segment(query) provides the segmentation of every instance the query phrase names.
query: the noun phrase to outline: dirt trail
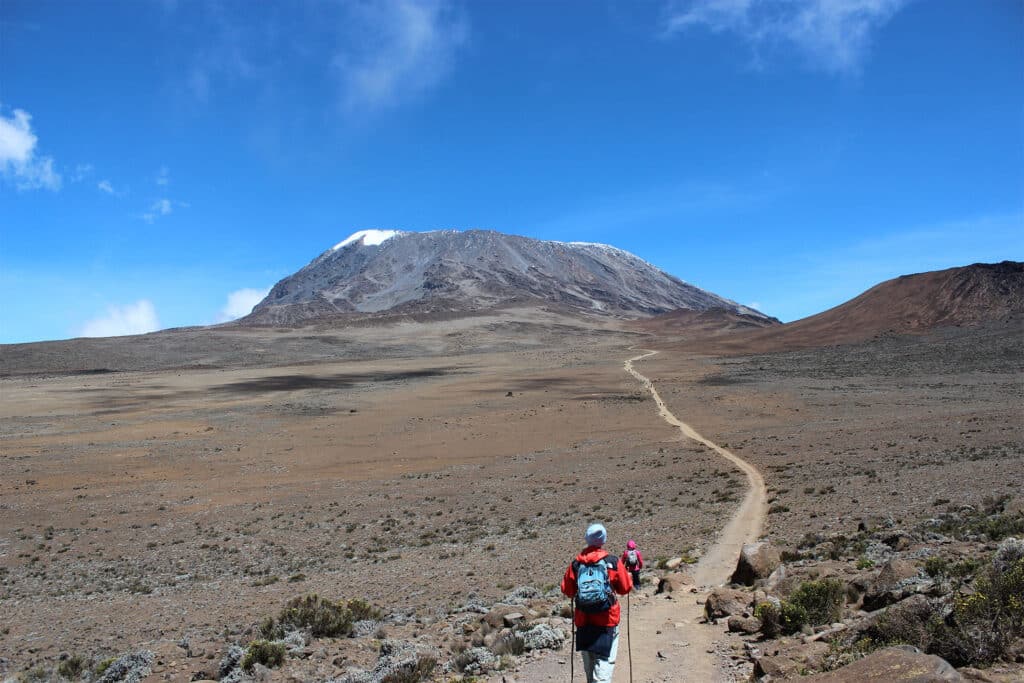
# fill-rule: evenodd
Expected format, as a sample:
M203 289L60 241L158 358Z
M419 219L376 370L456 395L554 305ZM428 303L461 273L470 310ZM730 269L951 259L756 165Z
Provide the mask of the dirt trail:
M678 428L684 437L698 442L713 450L743 472L747 477L748 489L742 503L710 549L692 569L690 573L700 590L698 594L685 594L678 599L668 600L655 599L632 614L629 633L634 639L632 651L634 682L682 681L705 682L728 680L717 664L713 649L714 641L721 637L722 629L698 623L703 614L703 600L710 588L725 583L733 570L742 545L757 540L765 521L767 493L763 479L754 466L706 438L677 418L667 407L651 381L634 368L633 363L656 354L656 350L625 360L624 369L633 376L649 391L665 421ZM620 655L615 680L628 680L628 662Z
M651 381L634 368L634 362L655 355L658 351L649 351L625 361L624 368L650 392L664 421L680 430L682 437L696 441L713 450L744 473L748 482L748 490L740 506L707 553L688 571L700 592L677 594L671 597L638 595L631 598L629 619L624 621L614 676L614 682L630 681L630 658L634 683L713 683L732 680L720 667L714 646L723 636L722 628L701 623L704 599L711 588L723 584L729 579L742 545L756 540L765 522L767 494L763 479L758 471L746 461L704 437L674 415L667 407ZM516 674L516 680L531 681L568 680L569 670L566 651L558 656L530 663ZM580 662L576 659L576 679L583 680Z

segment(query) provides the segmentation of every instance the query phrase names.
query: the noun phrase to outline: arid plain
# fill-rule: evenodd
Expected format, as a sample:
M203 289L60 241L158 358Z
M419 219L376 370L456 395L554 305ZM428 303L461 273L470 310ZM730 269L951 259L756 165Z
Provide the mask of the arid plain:
M387 635L426 642L454 654L464 635L444 620L467 603L492 603L516 587L528 586L556 606L555 587L588 522L605 521L614 546L635 537L649 559L701 556L746 492L743 476L709 450L683 440L657 416L649 396L622 365L639 347L661 351L638 364L676 415L759 468L770 490L767 538L794 550L808 533L855 533L860 523L887 518L904 527L919 523L946 505L979 505L986 496L1018 497L1024 477L1020 321L780 353L718 348L714 335L698 339L623 322L594 322L533 311L512 311L488 317L345 328L180 330L136 339L6 347L0 383L0 612L0 676L57 665L62 655L97 659L143 648L157 653L151 680L214 678L228 645L248 642L257 624L297 595L315 593L334 599L365 599L390 616ZM289 675L300 681L340 676L351 663L372 666L376 646L351 639L314 647Z

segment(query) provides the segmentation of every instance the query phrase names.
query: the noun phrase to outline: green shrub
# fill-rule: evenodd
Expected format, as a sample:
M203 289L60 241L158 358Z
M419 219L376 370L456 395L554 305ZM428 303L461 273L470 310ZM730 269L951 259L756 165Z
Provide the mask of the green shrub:
M274 668L282 664L286 655L286 646L282 643L269 642L265 640L258 640L250 643L240 663L241 668L250 674L257 663L270 668Z
M803 610L806 615L806 623L812 626L831 623L837 621L841 618L845 595L845 588L841 581L834 579L823 579L821 580L803 582L790 597L789 602Z
M100 661L96 666L93 674L97 677L102 677L109 667L116 661L116 657L110 657Z
M342 601L331 601L312 594L294 598L288 602L277 618L269 617L261 623L260 630L263 636L268 639L281 639L286 632L294 630L306 630L314 637L344 637L350 635L355 621L367 619L379 619L382 615L380 611L363 600L353 599L346 604Z
M763 636L770 639L778 637L781 633L781 616L779 608L774 605L774 603L765 601L755 606L754 615L761 623L761 632Z
M862 556L857 560L856 565L856 569L860 570L872 568L874 565L874 561L869 558Z
M941 656L955 666L975 665L987 666L1003 656L1014 641L1024 635L1024 558L1018 558L1004 567L994 563L984 574L976 579L973 594L959 594L954 600L952 614L944 621L935 618L930 624L931 651Z
M761 633L767 638L774 638L784 634L788 635L800 631L807 622L807 611L801 606L783 600L780 607L775 606L772 602L765 602L758 604L755 608L754 614L761 622Z
M948 575L949 567L949 563L946 558L937 556L931 556L926 559L924 565L924 571L929 577L936 578L944 577Z

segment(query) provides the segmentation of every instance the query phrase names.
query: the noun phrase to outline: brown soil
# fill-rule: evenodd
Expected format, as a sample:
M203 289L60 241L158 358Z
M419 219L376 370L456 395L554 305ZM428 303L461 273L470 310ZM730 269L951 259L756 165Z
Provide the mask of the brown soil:
M588 522L604 520L616 548L633 536L651 561L688 551L707 553L748 492L746 476L709 447L689 441L662 420L650 395L622 368L638 335L547 315L336 330L221 330L215 360L208 331L178 331L171 340L152 334L137 348L131 341L17 349L17 363L5 349L0 392L0 601L0 676L56 662L61 652L103 657L147 646L160 657L153 680L182 680L212 672L228 644L251 640L250 627L297 595L314 591L333 598L367 598L387 611L415 618L389 627L398 635L455 647L459 638L442 627L445 614L470 600L493 601L517 585L553 591ZM886 336L858 345L769 354L715 357L707 346L650 337L639 345L662 352L637 364L675 416L723 448L758 467L770 491L766 535L794 549L805 534L852 529L864 518L889 516L907 523L929 517L940 499L971 504L1003 491L1015 495L1024 474L1020 334L1014 322L945 329L917 338ZM337 657L370 657L365 641L326 643L301 665L328 676L343 671ZM645 596L632 605L637 625L662 606ZM689 657L685 648L671 652L678 666ZM192 645L192 658L176 645L184 636Z

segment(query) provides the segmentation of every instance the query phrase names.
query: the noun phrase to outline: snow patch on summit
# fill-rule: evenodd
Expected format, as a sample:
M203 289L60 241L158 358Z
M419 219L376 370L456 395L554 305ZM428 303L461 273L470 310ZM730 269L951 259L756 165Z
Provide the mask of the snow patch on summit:
M361 240L364 246L377 246L400 233L396 230L371 230L358 231L333 247L331 251L335 251L343 247Z

